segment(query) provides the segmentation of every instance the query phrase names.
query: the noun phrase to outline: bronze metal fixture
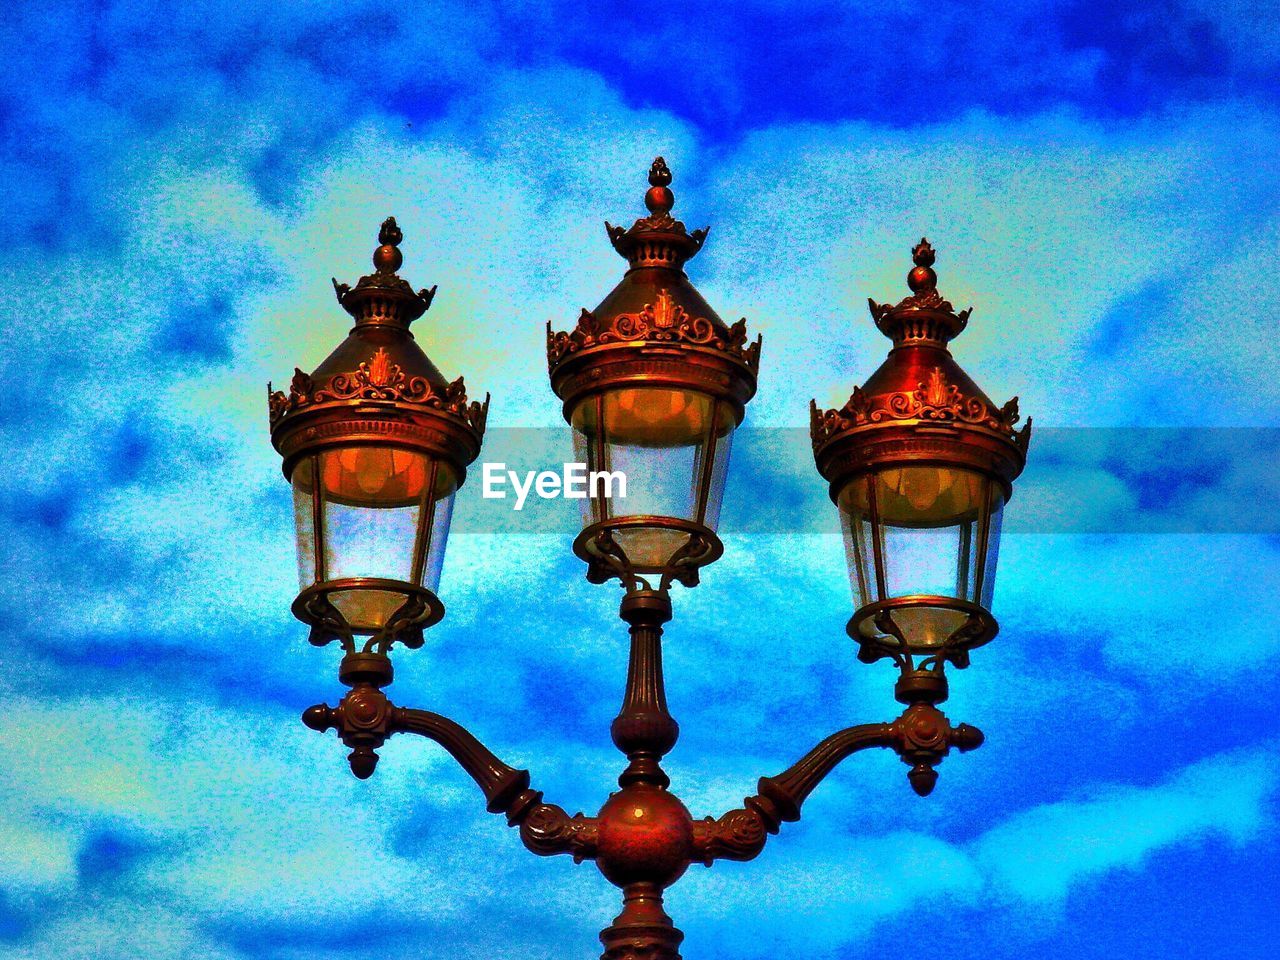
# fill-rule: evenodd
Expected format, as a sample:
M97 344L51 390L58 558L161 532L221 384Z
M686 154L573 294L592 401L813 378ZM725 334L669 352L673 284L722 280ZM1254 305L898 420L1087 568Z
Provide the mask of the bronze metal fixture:
M361 779L373 774L379 748L395 733L412 733L437 741L481 787L489 812L503 815L532 853L591 860L622 893L623 910L601 934L605 960L678 960L682 935L663 908L663 892L694 863L754 859L785 822L797 821L807 795L847 756L872 747L892 750L907 764L909 784L921 797L932 792L943 757L980 746L983 734L966 724L952 726L939 707L948 694L944 665L966 666L970 649L996 635L989 607L1002 508L1024 463L1029 429L1015 434L1016 402L997 410L955 363L946 346L968 321L937 294L932 248L922 240L909 279L913 296L894 307L871 304L876 324L895 342L887 361L840 411L813 412L814 456L844 519L853 587L860 604L848 628L866 662L889 657L900 667L894 696L905 708L894 721L851 726L824 739L785 772L758 780L757 793L721 816L695 819L673 792L661 762L680 734L665 698L661 638L672 613L669 584L696 585L698 569L720 555L712 507L725 480L719 455L755 389L760 341L747 347L744 321L727 329L689 284L681 268L706 238L671 218L670 174L660 157L650 170L649 215L627 231L606 225L612 242L632 265L618 287L570 333L548 333L552 383L592 469L608 469L617 453L659 485L664 468L688 489L671 510L621 515L597 504L573 546L596 583L617 577L626 587L619 612L630 633L630 658L622 706L611 727L612 740L628 760L614 792L595 816L571 815L531 788L529 772L507 766L462 726L438 714L395 706L383 692L393 679L390 644L421 645L423 629L444 614L426 570L442 554L448 527L437 519L478 452L487 404L467 403L460 380L448 385L414 343L407 326L431 301L397 278L400 233L391 219L384 226L373 275L337 293L358 322L347 341L311 376L297 372L290 394L270 393L272 437L294 486L303 586L294 610L312 629L312 643L343 642L339 679L350 688L337 706L315 705L302 714L307 727L336 733L350 749L350 768ZM385 568L333 571L334 558L359 557L358 544L332 535L337 508L410 513L394 524L364 516L365 556L393 562L397 536L410 569L404 577L387 576ZM943 572L913 570L934 551ZM357 651L354 636L370 637Z
M726 476L732 436L755 392L761 340L748 345L745 318L728 327L690 283L682 267L701 250L708 229L689 231L673 216L672 174L661 156L651 166L645 204L650 213L625 230L606 223L607 236L630 265L621 281L593 311L582 310L575 329L557 333L547 324L547 351L552 386L573 429L578 453L592 472L622 470L631 486L622 511L607 497L584 499L585 527L574 542L575 553L588 563L588 579L600 583L617 576L630 590L649 586L646 576L659 576L658 589L666 589L673 580L694 587L700 568L716 560L724 550L715 532Z
M418 346L408 326L430 307L436 289L415 291L396 272L402 264L402 234L393 217L383 223L373 260L375 272L360 279L355 288L333 281L339 303L356 321L346 340L310 375L296 368L288 393L268 389L272 442L282 456L284 473L293 485L302 591L293 605L294 615L311 626L310 642L320 646L337 639L348 653L355 653L356 637L366 637L361 650L385 653L393 642L421 647L424 629L441 620L445 611L436 594L455 493L480 449L488 403L469 402L462 377L449 383Z
M907 277L912 294L895 306L868 301L876 325L894 344L886 360L841 409L822 412L811 401L811 431L816 462L841 513L852 586L861 603L847 627L866 663L888 656L910 671L917 656L922 666L968 664L969 650L993 639L999 627L989 611L994 583L1002 511L1025 464L1031 421L1019 432L1017 397L997 408L955 362L946 345L966 327L971 310L958 313L938 292L934 249L923 238L912 252L915 265Z

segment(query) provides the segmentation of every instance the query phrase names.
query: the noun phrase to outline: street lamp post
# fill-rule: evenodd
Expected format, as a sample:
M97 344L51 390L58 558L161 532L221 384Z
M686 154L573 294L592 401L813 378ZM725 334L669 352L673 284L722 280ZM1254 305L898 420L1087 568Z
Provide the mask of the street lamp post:
M676 960L682 936L663 909L663 891L695 863L754 859L784 822L798 820L805 797L847 756L870 747L893 749L909 766L910 785L922 796L933 790L936 764L951 750L978 747L983 734L967 725L952 726L937 706L948 696L944 666L965 667L971 649L994 638L998 626L990 612L1002 510L1025 460L1030 425L1016 432L1016 400L997 409L960 369L946 347L968 321L938 294L933 250L924 240L913 250L912 295L895 306L870 304L875 323L894 343L885 364L839 410L811 411L815 459L841 515L857 608L848 627L864 662L889 658L900 668L894 696L906 709L892 722L853 726L827 737L788 770L759 781L756 794L718 818L695 820L674 793L660 763L680 732L666 705L661 657L662 628L671 618L670 584L697 585L699 570L722 555L716 529L732 437L756 388L761 341L748 342L745 320L726 326L689 282L682 268L706 239L672 217L671 174L660 157L650 170L646 215L628 229L606 225L609 238L630 266L619 285L570 332L547 331L550 380L590 471L625 471L630 489L623 509L601 496L585 500L584 527L572 545L594 583L618 579L625 590L619 615L629 625L631 652L623 704L610 733L628 761L615 791L595 816L570 815L531 788L529 773L507 766L458 723L434 713L394 706L383 692L393 675L389 652L394 643L416 648L445 611L436 594L453 498L480 449L488 403L469 402L461 378L449 383L418 348L408 326L429 307L435 289L415 292L399 275L401 234L392 218L383 225L372 273L352 288L334 281L339 301L357 322L349 337L310 375L297 371L288 393L269 391L272 438L294 491L301 591L292 608L316 644L341 643L340 680L351 688L336 707L313 706L302 717L312 729L338 731L356 777L372 775L380 746L394 733L418 733L442 745L481 787L490 813L503 814L532 853L590 859L623 894L623 911L601 934L605 960Z

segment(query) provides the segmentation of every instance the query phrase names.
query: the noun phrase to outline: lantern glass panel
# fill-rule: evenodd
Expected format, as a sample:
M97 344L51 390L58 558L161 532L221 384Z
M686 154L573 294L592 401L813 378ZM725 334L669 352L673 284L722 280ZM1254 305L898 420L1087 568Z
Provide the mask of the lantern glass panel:
M379 579L399 581L437 590L457 482L450 466L417 452L378 446L365 445L326 450L300 463L293 473L299 552L299 571L303 589L312 583L352 579ZM375 632L405 601L405 593L391 589L356 588L331 592L329 599L357 632ZM317 506L314 477L318 469L320 480ZM315 517L319 514L320 532L316 536Z
M892 598L931 596L957 598L990 608L995 576L1003 501L1001 486L982 475L969 471L924 465L885 469L852 480L839 495L851 584L861 606ZM928 605L895 610L892 617L912 644L930 648L944 643L968 618L964 612Z
M718 523L726 478L732 434L737 422L730 407L696 391L650 387L637 387L603 392L581 400L571 415L578 458L586 462L589 472L619 473L625 477L626 497L618 497L619 483L613 482L611 497L601 496L605 483L592 484L583 503L584 524L626 517L666 517L700 523L714 530ZM637 568L659 568L688 540L688 533L655 524L618 529L613 536Z
M316 561L316 536L315 525L316 509L314 493L315 456L304 458L295 466L291 478L293 497L299 582L301 589L305 589L317 580Z

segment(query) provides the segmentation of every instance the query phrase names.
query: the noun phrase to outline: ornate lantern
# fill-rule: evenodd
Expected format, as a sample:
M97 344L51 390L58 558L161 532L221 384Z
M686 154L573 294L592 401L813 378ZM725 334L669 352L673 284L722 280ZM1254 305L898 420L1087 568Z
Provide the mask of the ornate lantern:
M385 654L393 640L420 647L423 630L441 619L445 610L436 595L454 496L480 449L488 403L468 403L462 377L449 383L419 347L408 327L429 308L436 289L415 291L398 274L402 234L392 217L382 224L372 274L361 278L355 288L333 281L338 301L356 322L347 339L310 375L296 369L288 394L268 391L272 442L283 458L283 472L293 485L301 591L293 606L294 615L311 626L310 642L320 646L338 638L348 654ZM356 637L367 637L361 652L355 649Z
M637 220L629 230L605 224L612 245L631 265L621 281L594 311L583 310L575 330L547 333L551 383L574 430L576 449L592 475L621 475L611 491L594 482L584 503L584 528L574 542L574 552L588 564L588 580L600 583L617 576L629 590L649 585L646 576L658 576L663 590L674 580L691 587L697 583L699 568L719 558L723 548L715 533L727 471L731 438L756 388L760 341L748 345L745 318L728 327L688 281L682 266L701 249L707 230L689 231L669 214L674 202L668 165L658 156L651 167L645 203L650 215ZM625 482L626 498L617 496Z
M914 267L907 279L913 294L895 306L868 302L877 327L894 342L887 359L841 409L821 412L812 404L812 436L816 462L842 517L851 583L860 605L847 627L866 663L890 656L906 671L942 666L945 661L967 666L969 650L995 637L998 627L990 612L996 570L1002 510L1025 463L1031 422L1017 432L1017 397L998 409L960 368L946 347L966 326L971 310L959 313L938 293L933 250L924 238L913 250Z

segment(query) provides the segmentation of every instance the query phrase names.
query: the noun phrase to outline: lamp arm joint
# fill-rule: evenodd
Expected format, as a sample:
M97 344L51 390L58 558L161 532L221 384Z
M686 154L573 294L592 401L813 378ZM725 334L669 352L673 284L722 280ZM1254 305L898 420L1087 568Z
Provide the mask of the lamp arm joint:
M571 816L560 806L541 802L541 792L533 791L536 800L523 813L518 822L521 841L527 849L539 856L570 854L576 863L595 858L598 850L599 823L597 818L586 816L580 812ZM517 823L509 819L513 826Z
M530 774L525 770L512 768L501 761L462 726L443 716L425 711L397 708L393 711L392 730L417 733L439 742L480 786L485 795L489 812L506 815L508 825L519 829L521 840L528 849L539 856L569 853L578 862L595 856L598 834L597 819L579 813L571 816L559 806L542 802L542 792L530 788Z
M370 684L359 684L335 708L317 704L303 713L304 724L318 731L335 729L344 743L353 749L349 759L353 772L362 779L372 774L378 760L376 752L393 733L410 733L430 739L440 745L482 789L488 812L505 815L509 826L519 828L522 841L534 853L545 856L566 852L579 861L595 857L598 828L595 818L567 814L562 808L542 801L542 792L531 789L529 771L508 766L462 725L442 715L423 710L397 707L380 690Z

